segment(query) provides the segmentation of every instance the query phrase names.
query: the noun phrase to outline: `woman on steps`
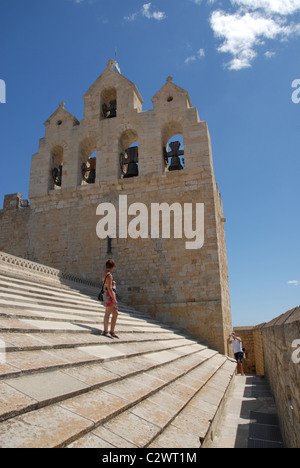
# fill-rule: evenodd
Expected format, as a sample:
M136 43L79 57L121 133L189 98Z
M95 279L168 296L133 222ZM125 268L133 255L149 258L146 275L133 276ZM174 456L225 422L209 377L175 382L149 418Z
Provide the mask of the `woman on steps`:
M116 297L116 284L113 278L112 273L115 267L115 262L111 259L106 262L106 271L102 277L102 281L104 284L104 292L103 297L104 303L106 307L104 321L104 330L103 335L110 338L119 338L115 333L115 328L118 315L118 309ZM109 324L109 318L112 313L110 332L108 332Z

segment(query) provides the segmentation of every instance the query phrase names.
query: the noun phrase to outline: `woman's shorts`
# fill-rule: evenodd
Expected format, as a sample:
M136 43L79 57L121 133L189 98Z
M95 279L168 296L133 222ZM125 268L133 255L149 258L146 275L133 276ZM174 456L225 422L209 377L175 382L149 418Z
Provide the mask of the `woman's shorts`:
M237 352L239 353L235 353L234 355L237 362L239 361L242 362L243 358L243 352Z

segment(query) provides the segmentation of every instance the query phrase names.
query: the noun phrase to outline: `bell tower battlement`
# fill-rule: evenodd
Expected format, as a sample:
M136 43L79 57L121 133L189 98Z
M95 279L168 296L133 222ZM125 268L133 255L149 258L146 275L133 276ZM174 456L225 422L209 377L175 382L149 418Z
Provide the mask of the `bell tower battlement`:
M197 110L193 108L188 92L173 83L171 77L167 77L167 82L152 98L153 110L142 111L143 100L136 86L114 68L115 61L109 60L106 69L84 95L84 118L80 121L65 109L65 103L61 103L52 115L45 122L45 136L40 141L38 153L32 155L29 196L32 201L37 197L48 195L53 190L75 190L87 182L99 186L109 183L114 183L124 177L139 177L160 176L171 170L183 169L183 165L175 155L172 162L172 152L168 148L168 142L175 135L182 135L180 152L182 157L184 149L184 169L196 171L212 165L210 142L206 123L200 121ZM128 171L130 162L138 165L133 172ZM90 156L95 153L91 164ZM93 171L92 177L86 173ZM137 147L133 151L130 147Z
M206 122L200 120L197 109L193 106L188 92L175 84L172 77L168 77L164 85L152 98L153 109L143 111L143 99L135 84L122 75L114 61L110 59L104 71L84 95L84 113L81 121L67 111L67 105L63 101L45 122L45 136L40 139L38 152L32 156L29 190L30 207L25 207L21 194L6 196L4 208L0 213L0 250L56 268L87 280L99 281L107 257L113 258L117 265L115 275L118 286L118 293L123 301L202 340L222 353L226 353L226 341L231 329L231 317L224 221L222 203L214 175L210 136ZM116 206L127 196L128 207L143 203L150 219L153 204L160 207L164 204L169 207L169 220L172 228L170 237L162 236L162 229L157 236L118 236L108 239L98 237L96 229L99 218L99 204ZM175 206L184 208L197 205L203 205L203 243L201 248L185 250L186 239L175 236L175 224L180 222ZM133 219L129 209L125 214L128 220Z

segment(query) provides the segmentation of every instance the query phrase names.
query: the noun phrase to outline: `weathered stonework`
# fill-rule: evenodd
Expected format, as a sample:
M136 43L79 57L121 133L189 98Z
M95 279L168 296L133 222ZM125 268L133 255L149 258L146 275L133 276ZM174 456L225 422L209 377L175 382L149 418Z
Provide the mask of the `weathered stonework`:
M21 194L5 196L4 208L0 213L0 250L51 266L91 281L99 281L106 258L113 257L117 264L115 275L122 300L188 332L222 352L227 353L226 341L231 329L231 319L226 249L222 203L214 175L210 139L206 122L201 121L186 91L172 83L171 77L153 99L153 110L142 111L143 101L135 85L116 71L111 60L105 71L84 95L84 119L80 122L65 109L63 102L45 123L46 129L45 137L40 140L38 153L32 156L29 194L30 208L20 208ZM112 253L107 254L107 241L97 238L96 227L99 220L95 210L100 203L109 202L118 206L119 195L128 195L128 205L142 201L148 208L153 203L205 203L205 236L203 248L196 250L185 250L186 239L164 239L120 238L112 239ZM169 171L165 164L164 153L171 137L182 134L184 150L184 170ZM119 155L138 142L139 177L122 178ZM96 177L94 183L88 184L83 180L82 166L96 150ZM117 102L117 116L106 119L103 111L113 100ZM61 186L55 185L52 174L61 165Z
M246 350L246 358L243 363L245 373L252 373L263 376L266 376L270 384L278 412L282 434L286 447L291 448L300 448L300 395L299 391L300 373L300 307L296 307L267 323L263 323L254 327L239 327L235 328L236 333L243 339L243 346Z
M277 407L281 425L282 434L287 448L300 448L300 394L299 390L300 374L300 307L296 307L266 324L261 328L264 354L265 373L270 383Z

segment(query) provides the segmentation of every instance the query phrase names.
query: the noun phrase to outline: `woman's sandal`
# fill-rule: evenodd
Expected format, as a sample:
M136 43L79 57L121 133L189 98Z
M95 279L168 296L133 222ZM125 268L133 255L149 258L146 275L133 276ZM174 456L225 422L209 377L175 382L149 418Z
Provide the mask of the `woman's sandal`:
M110 333L111 337L115 338L119 338L120 337L115 334L116 333L110 332Z
M105 332L105 330L102 334L102 336L104 336L108 338L111 338L111 334L109 332Z

